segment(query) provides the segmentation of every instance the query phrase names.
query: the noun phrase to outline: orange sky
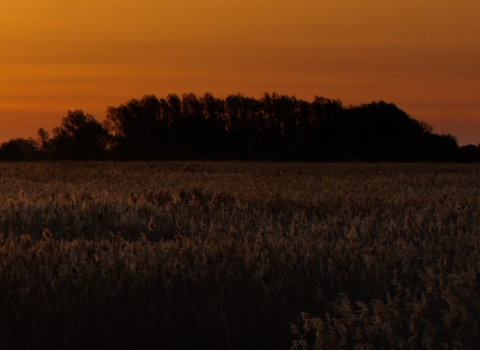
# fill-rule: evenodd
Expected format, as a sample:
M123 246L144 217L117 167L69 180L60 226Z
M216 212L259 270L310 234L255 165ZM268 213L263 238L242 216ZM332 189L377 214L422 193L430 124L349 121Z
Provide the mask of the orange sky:
M238 92L258 98L265 92L274 92L312 101L315 95L340 99L347 105L381 100L394 103L415 118L430 122L436 132L454 133L461 144L480 143L480 1L476 0L401 0L248 0L236 1L214 0L3 0L0 21L0 142L11 138L34 136L40 126L48 130L59 125L68 110L81 109L100 120L104 119L107 106L115 106L146 94L164 97L169 93L193 92L200 96L209 91L219 98Z

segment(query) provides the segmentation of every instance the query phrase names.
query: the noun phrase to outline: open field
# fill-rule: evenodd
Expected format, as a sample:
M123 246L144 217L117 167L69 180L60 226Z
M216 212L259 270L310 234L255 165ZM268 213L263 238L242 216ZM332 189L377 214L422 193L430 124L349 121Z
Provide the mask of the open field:
M121 349L125 348L206 349L288 349L306 344L317 349L472 349L480 343L480 165L436 164L284 164L262 163L101 163L0 163L0 349Z

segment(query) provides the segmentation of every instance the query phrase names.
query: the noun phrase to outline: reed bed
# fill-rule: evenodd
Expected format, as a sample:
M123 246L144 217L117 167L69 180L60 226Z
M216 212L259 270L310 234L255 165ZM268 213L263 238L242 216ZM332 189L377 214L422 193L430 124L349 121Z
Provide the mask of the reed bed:
M165 162L104 163L47 162L43 163L0 163L0 349L127 349L131 348L212 349L472 349L480 343L480 268L479 257L480 203L480 166L451 164L309 164Z

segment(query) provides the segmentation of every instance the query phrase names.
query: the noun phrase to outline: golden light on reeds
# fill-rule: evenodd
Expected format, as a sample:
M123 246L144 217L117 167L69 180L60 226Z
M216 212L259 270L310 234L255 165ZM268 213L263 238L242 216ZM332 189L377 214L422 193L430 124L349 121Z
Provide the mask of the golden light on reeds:
M478 166L441 164L372 164L146 163L103 163L101 171L95 163L29 163L1 164L0 201L0 313L0 348L29 347L33 339L43 349L57 342L69 347L94 347L103 342L108 347L156 346L174 348L205 347L242 349L268 344L274 348L321 349L359 348L474 348L479 341L478 258L479 251ZM430 181L435 170L435 185Z

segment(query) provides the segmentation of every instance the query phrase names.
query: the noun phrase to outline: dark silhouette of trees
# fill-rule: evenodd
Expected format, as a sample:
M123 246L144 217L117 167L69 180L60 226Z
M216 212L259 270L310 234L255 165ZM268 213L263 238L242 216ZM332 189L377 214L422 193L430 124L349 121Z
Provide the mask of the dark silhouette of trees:
M215 98L210 94L205 94L204 98L200 99L194 94L184 94L181 100L177 95L171 94L165 99L158 100L155 96L151 95L144 96L141 100L134 99L117 107L109 107L107 111L107 118L104 124L110 135L110 146L116 159L167 159L184 154L197 154L193 157L202 158L206 156L213 159L226 159L228 155L225 151L226 143L226 136L224 124L221 118L224 110L223 101Z
M28 161L37 160L41 157L38 156L38 150L33 139L29 138L30 139L17 138L4 143L0 147L0 159L4 160L13 161Z
M224 118L225 114L225 100L214 98L211 93L206 93L199 101L202 107L204 121L203 130L198 132L202 139L200 143L202 147L201 151L211 159L216 160L229 159L229 153L228 134L226 130Z
M417 161L423 158L420 153L422 150L421 144L425 133L419 122L409 117L406 113L399 109L393 104L388 104L382 101L351 108L344 110L344 119L342 122L344 131L341 141L338 145L351 154L360 160L375 161ZM340 131L342 126L335 127Z
M49 135L48 131L47 131L42 128L40 128L37 132L37 143L38 141L37 147L41 150L46 150L48 147L48 141L50 136Z
M62 118L61 126L54 128L54 136L51 141L54 157L58 159L63 159L86 160L91 159L96 160L101 159L107 144L107 132L99 122L95 120L93 116L84 114L80 109L73 111L68 111L67 116Z
M460 147L456 158L456 161L463 162L479 162L480 160L480 144L476 146L472 144L471 144L464 146Z
M456 138L450 134L440 135L433 132L432 126L414 119L393 104L381 101L357 106L343 106L341 101L318 96L311 103L291 96L265 93L260 100L238 94L220 100L207 92L202 98L191 93L180 96L171 93L165 98L159 99L153 95L146 95L140 99L133 99L117 107L108 106L106 120L101 124L90 115L85 115L81 110L69 111L62 120L61 125L53 130L53 138L43 129L39 129L36 141L19 139L9 141L0 147L0 158L5 159L106 159L129 160L180 159L307 161L377 161L400 162L423 161L480 161L479 147L472 145L459 147Z
M458 142L455 136L448 134L439 135L437 134L427 134L427 141L424 145L424 150L427 154L428 160L435 161L456 161L459 151ZM480 159L476 160L480 162Z
M163 100L161 101L152 95L146 95L140 100L134 99L117 107L108 107L106 120L104 124L110 135L110 140L109 145L116 158L129 160L138 159L154 159L163 158L163 153L168 143L168 136L167 125L175 121L174 115L177 108L176 101L172 102L173 108L168 101ZM172 96L169 100L176 99Z
M36 159L41 160L51 159L53 156L53 146L51 138L50 140L50 135L48 131L44 130L43 128L39 128L37 132L37 137L35 141L36 153Z

